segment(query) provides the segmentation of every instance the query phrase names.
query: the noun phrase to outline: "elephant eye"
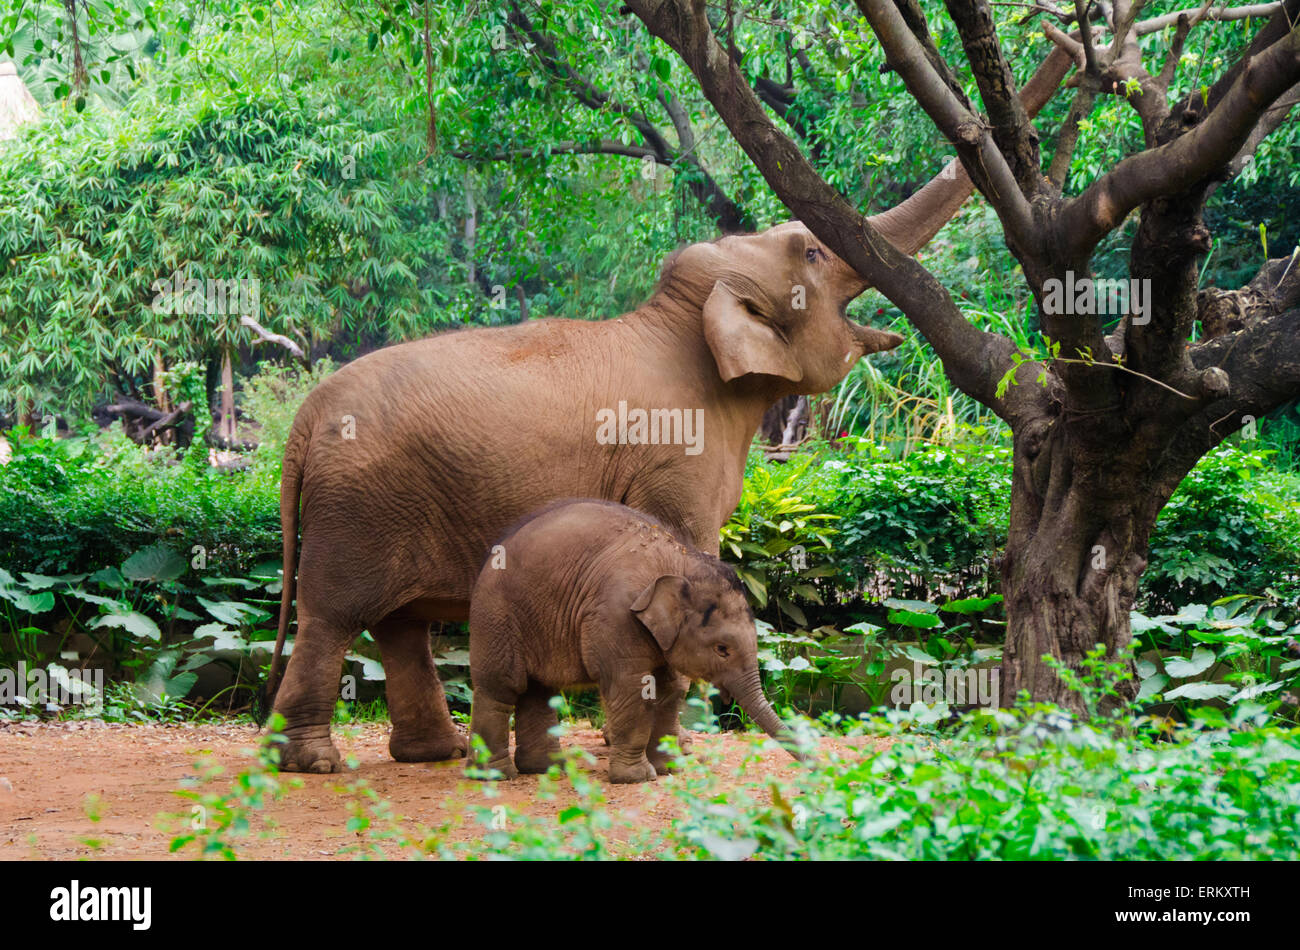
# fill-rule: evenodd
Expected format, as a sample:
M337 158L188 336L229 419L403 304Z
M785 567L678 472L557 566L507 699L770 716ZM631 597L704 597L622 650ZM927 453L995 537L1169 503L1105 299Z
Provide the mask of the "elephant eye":
M806 258L809 263L815 263L819 260L825 260L825 253L820 248L814 247L809 247L805 253Z
M730 653L728 646L724 643L720 643L715 646L715 652L721 657L725 658L729 657Z

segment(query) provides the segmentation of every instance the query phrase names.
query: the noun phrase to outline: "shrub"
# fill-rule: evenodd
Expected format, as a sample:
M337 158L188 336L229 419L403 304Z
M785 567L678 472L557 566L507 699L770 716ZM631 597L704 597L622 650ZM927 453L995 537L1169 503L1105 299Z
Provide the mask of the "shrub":
M11 437L13 460L0 470L0 563L12 569L47 573L90 572L122 561L135 550L163 539L185 553L200 546L210 567L226 574L245 573L261 560L279 556L278 468L258 465L242 471L220 472L205 465L182 465L171 448L145 450L129 441L116 425L101 436L57 440Z
M309 371L295 365L285 366L267 362L259 364L258 373L242 382L242 410L256 422L258 443L256 452L259 460L277 466L279 465L292 423L299 407L313 388L338 367L328 358L316 362Z
M1174 611L1178 604L1210 601L1234 592L1274 590L1295 600L1300 594L1300 476L1269 469L1270 450L1256 450L1244 443L1221 446L1204 457L1182 482L1162 512L1152 536L1149 565L1142 583L1143 604L1161 611Z

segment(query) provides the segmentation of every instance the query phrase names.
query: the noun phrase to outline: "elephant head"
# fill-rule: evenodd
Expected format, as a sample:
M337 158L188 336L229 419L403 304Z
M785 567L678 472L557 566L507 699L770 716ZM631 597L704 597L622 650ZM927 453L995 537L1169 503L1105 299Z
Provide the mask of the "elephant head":
M709 243L691 245L667 259L656 296L665 307L702 313L704 334L723 381L760 374L779 383L768 387L771 396L827 392L843 378L861 356L899 346L904 337L851 323L845 316L846 305L868 288L868 283L812 235L801 222L789 222L755 234L729 235ZM897 206L867 219L874 231L907 256L917 253L957 212L974 187L961 161L952 159L941 173ZM1019 93L1026 112L1031 118L1048 102L1073 63L1070 54L1055 48Z
M839 382L862 356L898 346L904 337L851 322L846 315L847 305L870 285L817 239L801 222L791 222L754 234L730 235L684 248L666 260L658 289L660 299L674 299L701 313L704 336L723 381L758 374L779 379L780 394L826 392Z
M734 573L718 560L703 557L684 574L662 574L649 583L634 601L631 609L662 649L670 667L689 678L707 680L732 695L749 717L769 735L783 742L794 757L802 761L805 757L794 749L794 738L775 713L762 691L758 661L755 619Z

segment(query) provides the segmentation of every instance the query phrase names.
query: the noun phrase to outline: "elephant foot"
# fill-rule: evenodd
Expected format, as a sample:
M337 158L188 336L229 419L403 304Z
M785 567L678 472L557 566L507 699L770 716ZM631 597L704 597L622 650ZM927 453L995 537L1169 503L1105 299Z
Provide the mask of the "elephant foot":
M609 774L609 781L614 784L624 784L641 783L655 780L657 776L656 769L644 755L639 761L628 762L614 758L610 759Z
M647 759L658 775L663 775L678 771L679 767L675 756L671 756L654 750L647 750Z
M558 743L553 745L527 748L517 748L514 757L514 763L520 774L541 774L547 772L561 751L560 747Z
M343 771L340 754L330 739L327 737L322 739L290 740L287 744L280 746L280 770L288 772L303 772L323 774Z
M416 733L405 731L395 726L389 742L390 754L394 760L401 762L434 762L443 761L465 755L467 750L468 740L466 735L458 731L434 734Z
M491 757L484 767L477 767L472 763L468 764L466 768L467 775L471 778L478 780L503 780L508 781L518 778L520 771L511 760L508 754ZM497 777L492 777L490 770L501 774Z

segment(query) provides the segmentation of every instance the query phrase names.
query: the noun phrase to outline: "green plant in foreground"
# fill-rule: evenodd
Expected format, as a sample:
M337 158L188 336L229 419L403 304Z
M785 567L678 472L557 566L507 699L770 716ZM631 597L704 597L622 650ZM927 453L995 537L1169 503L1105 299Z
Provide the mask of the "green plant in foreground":
M256 750L251 753L256 760L253 766L237 775L227 791L202 791L204 787L216 781L225 769L214 762L195 763L198 778L183 780L185 787L173 793L193 803L190 814L168 816L171 820L183 822L187 829L172 838L168 851L175 853L193 845L199 859L216 858L236 860L238 842L253 833L256 813L261 811L269 801L279 801L283 796L286 785L279 778L280 746L288 741L282 733L284 719L278 714L273 714ZM275 822L262 814L258 836L267 837L275 834ZM300 787L300 780L290 780L287 787Z

